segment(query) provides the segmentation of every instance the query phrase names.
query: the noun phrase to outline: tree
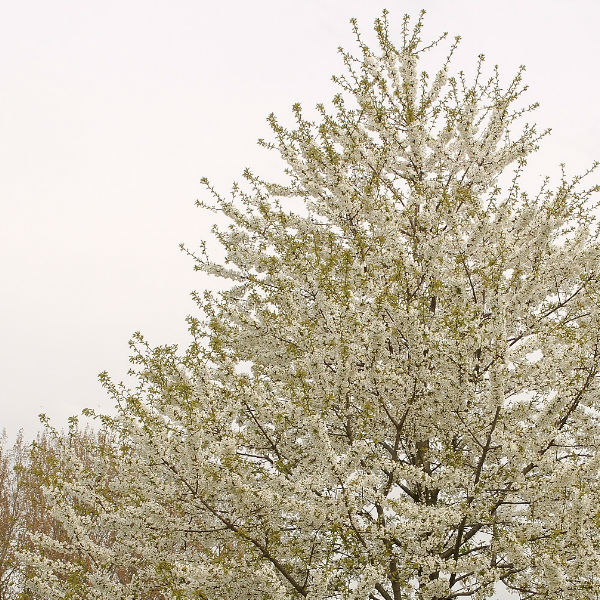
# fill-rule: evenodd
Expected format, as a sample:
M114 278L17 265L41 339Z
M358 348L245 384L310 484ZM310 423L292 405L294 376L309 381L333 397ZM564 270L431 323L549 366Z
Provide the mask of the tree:
M0 600L28 600L29 596L24 590L26 582L33 573L19 557L24 552L31 551L39 554L40 548L35 544L36 536L40 535L58 542L68 542L69 536L52 513L52 503L48 502L42 491L43 486L51 484L58 475L65 478L67 465L61 465L59 448L66 446L85 463L89 454L107 446L110 440L90 429L77 429L74 420L68 432L40 433L32 444L25 443L21 431L11 449L6 447L6 434L0 435ZM64 548L47 548L41 554L51 560L64 559ZM84 568L88 568L89 557L78 555L76 551L66 555L69 561L78 561Z
M439 46L445 35L431 43L421 41L423 14L412 27L406 16L398 45L391 42L386 12L375 23L378 49L370 50L354 24L359 56L341 51L347 73L334 79L341 88L329 108L319 104L313 121L294 105L295 127L288 130L272 115L273 142L261 141L285 160L285 183L269 183L248 171L229 197L221 196L204 180L215 201L204 205L229 217L230 227L214 229L227 254L222 264L190 251L199 270L231 281L227 291L196 296L202 317L189 317L192 342L183 354L174 346L150 347L139 333L131 340L136 389L101 379L118 404L117 417L99 416L103 428L119 439L110 453L97 453L85 467L66 446L61 459L68 468L45 491L69 536L67 548L90 558L86 570L69 561L26 559L37 570L30 592L44 598L140 598L155 592L166 598L360 600L489 598L499 581L525 598L591 600L600 594L599 391L600 333L600 249L594 187L582 187L584 175L567 178L564 169L556 187L547 179L534 195L521 189L520 176L544 133L522 120L536 105L523 104L523 68L503 87L497 68L487 75L480 55L473 78L449 72L457 39L434 75L419 72L419 59ZM128 581L114 576L116 567L134 573ZM110 544L97 533L111 530ZM47 537L40 546L58 543Z
M23 491L15 467L19 467L23 463L24 447L22 435L19 434L12 448L7 448L6 434L4 430L0 436L0 600L11 600L16 597L16 591L21 581L21 570L16 554L23 544L25 536L25 529L23 519L24 507Z
M30 600L35 597L28 592L29 582L36 575L38 565L52 563L54 577L67 582L71 586L77 582L77 572L92 572L94 558L87 554L80 552L76 545L69 544L74 532L64 529L65 520L60 514L51 494L44 493L44 487L50 488L66 477L77 477L76 467L85 469L97 464L93 459L99 454L104 456L102 480L105 489L113 481L116 474L110 467L109 457L114 448L114 441L108 432L79 427L77 418L70 418L68 431L58 431L51 427L47 419L42 417L47 429L37 436L34 442L26 446L22 445L21 459L17 468L21 510L19 517L20 542L14 553L19 575L18 585L14 585L14 595L9 597L21 600ZM87 503L84 496L69 498L68 504L63 503L62 510L76 511L90 519L94 519L98 508L92 503ZM98 543L109 545L114 538L112 530L96 526L91 536ZM116 567L111 575L120 581L128 581L132 574ZM19 559L28 554L36 558L33 562ZM57 566L65 562L69 564L70 569L62 569ZM38 543L40 539L53 541L46 545ZM65 453L70 457L68 463L64 459Z

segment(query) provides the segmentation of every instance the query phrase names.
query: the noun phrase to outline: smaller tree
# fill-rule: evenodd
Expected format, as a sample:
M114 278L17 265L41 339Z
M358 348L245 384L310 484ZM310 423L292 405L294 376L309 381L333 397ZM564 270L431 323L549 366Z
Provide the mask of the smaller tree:
M71 418L67 432L60 432L51 427L47 419L43 417L46 428L28 448L19 470L19 480L23 498L22 522L21 527L25 534L16 554L21 570L20 600L52 597L52 590L39 585L37 574L52 565L55 589L61 587L86 597L87 577L93 578L98 566L98 557L82 550L80 544L86 539L88 543L111 548L116 536L113 526L102 524L99 513L119 495L112 489L116 476L113 458L119 448L111 434L105 430L97 431L90 428L80 429L77 418ZM92 501L88 493L70 497L67 502L57 502L54 494L61 481L83 479L91 474L96 483ZM116 564L109 567L110 576L120 583L130 582L135 572L135 567ZM73 518L82 518L95 529L93 533L84 535L67 527ZM140 600L162 600L163 596L151 590L144 595L139 596Z
M5 431L0 437L0 600L15 600L21 585L23 572L17 554L24 547L26 531L25 521L26 503L24 491L19 476L19 469L23 466L25 459L25 450L22 433L19 434L12 448L7 447L7 438Z
M50 427L38 435L32 443L25 443L21 432L12 447L7 447L5 433L0 438L0 600L27 600L34 597L27 590L29 581L35 576L35 570L26 559L34 555L37 562L67 562L77 566L77 572L91 572L94 568L89 556L83 554L67 543L71 535L64 527L64 520L56 511L55 504L43 488L50 488L63 477L76 474L61 459L66 448L85 465L90 466L94 455L100 452L108 452L110 444L106 434L97 432L89 428L79 429L76 420L71 420L71 426L67 432L58 432ZM80 499L74 499L70 508L81 515L92 515L95 509ZM72 583L76 580L72 569L55 572L57 579L68 579ZM131 574L119 569L114 575L121 579L131 578ZM113 533L105 529L102 543L109 543ZM43 548L39 543L40 538L51 542Z

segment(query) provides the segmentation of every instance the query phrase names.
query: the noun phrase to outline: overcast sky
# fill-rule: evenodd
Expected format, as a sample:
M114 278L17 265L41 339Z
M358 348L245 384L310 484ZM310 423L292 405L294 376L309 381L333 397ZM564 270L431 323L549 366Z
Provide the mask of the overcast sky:
M402 14L427 8L426 37L445 31L464 36L456 64L467 67L481 51L509 76L521 62L528 66L529 99L542 102L536 121L554 129L533 166L537 177L542 172L556 173L556 165L564 160L578 171L600 156L598 107L599 5L598 1L471 1L391 2L343 0L327 1L113 1L3 1L0 22L0 256L2 275L0 323L0 425L12 436L21 426L30 438L38 429L37 415L44 410L59 425L86 406L107 410L112 408L96 378L106 368L118 381L128 369L128 338L139 329L154 343L186 343L185 315L196 311L188 293L209 285L177 247L181 241L193 248L209 236L210 218L193 205L204 193L198 181L205 174L224 192L247 165L263 175L273 173L277 162L255 144L257 138L269 135L265 117L271 111L285 117L296 100L308 106L332 97L331 75L342 70L337 45L354 48L348 18L356 15L363 30L371 30L372 21L387 5L393 29L398 30Z

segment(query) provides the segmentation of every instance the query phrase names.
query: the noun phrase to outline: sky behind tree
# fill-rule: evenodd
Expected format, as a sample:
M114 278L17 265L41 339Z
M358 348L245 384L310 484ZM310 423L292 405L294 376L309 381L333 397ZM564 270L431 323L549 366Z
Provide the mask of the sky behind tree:
M105 368L117 380L128 370L128 338L140 329L152 344L187 342L185 315L197 312L188 292L215 285L192 270L192 262L177 249L181 241L192 249L209 236L212 217L194 207L194 200L205 194L198 181L205 175L224 193L247 165L260 175L278 176L278 160L256 145L257 138L270 135L265 118L272 111L285 122L297 100L307 109L335 93L330 76L343 70L337 47L356 50L348 18L355 16L367 40L371 39L373 21L387 6L392 30L399 33L403 14L427 10L424 37L433 38L443 31L463 36L454 67L471 69L479 52L486 55L489 68L497 63L508 82L520 64L527 64L528 100L541 102L535 121L554 130L530 165L528 179L535 186L543 174L558 174L558 164L565 160L571 173L582 171L600 156L600 126L597 115L600 4L592 1L543 1L484 3L472 0L418 2L305 1L144 2L139 1L41 2L4 3L0 23L0 79L0 171L0 262L4 281L0 315L0 424L12 437L20 427L29 438L39 429L38 413L46 412L58 426L86 406L107 411L112 407L96 377Z

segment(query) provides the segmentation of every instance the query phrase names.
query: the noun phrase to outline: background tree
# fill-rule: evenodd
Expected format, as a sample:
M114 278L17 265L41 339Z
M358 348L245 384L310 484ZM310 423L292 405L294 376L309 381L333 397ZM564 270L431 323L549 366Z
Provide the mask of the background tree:
M66 540L67 536L58 520L52 517L52 511L42 492L42 486L51 482L54 473L60 471L64 477L64 471L57 463L57 445L65 441L68 437L73 448L79 453L83 445L82 441L97 437L90 431L78 432L71 430L68 435L40 433L33 444L26 443L20 432L12 447L8 447L5 434L0 441L0 600L24 599L24 586L28 573L19 557L20 553L32 547L30 536L43 533L57 540Z
M19 586L22 582L22 570L16 554L23 546L26 530L24 519L25 506L22 488L15 467L18 469L23 463L24 451L23 435L19 434L12 448L7 447L7 438L4 431L0 437L0 600L11 600L17 597Z
M335 78L341 89L329 109L319 104L315 121L305 118L299 105L293 106L297 126L287 130L271 115L274 141L261 143L279 153L286 164L284 183L268 183L248 171L226 199L206 184L216 200L210 207L232 220L228 229L214 229L227 254L223 265L211 261L204 252L194 255L197 269L231 280L228 291L196 297L204 317L189 319L193 341L183 355L173 346L150 348L139 334L131 342L138 387L132 390L101 377L118 404L118 416L100 418L105 430L118 439L109 453L95 452L86 466L67 445L60 449L63 468L45 491L69 539L37 538L42 554L50 548L87 557L86 570L74 560L51 560L29 552L25 559L35 574L28 589L34 598L141 598L155 590L176 598L435 600L490 597L499 581L526 598L593 599L600 593L600 542L598 425L600 340L598 222L590 189L563 174L554 189L548 179L533 196L520 189L519 177L543 133L521 119L536 106L523 104L522 69L504 86L496 68L487 76L480 56L472 79L449 71L455 44L434 75L419 72L419 59L443 40L421 41L422 15L412 28L406 16L398 45L391 42L386 13L375 24L378 48L371 51L355 28L359 57L342 52L347 74ZM116 576L120 568L133 575L127 580Z
M27 590L29 580L35 576L36 570L21 559L23 552L34 553L37 563L52 562L55 566L66 561L70 566L69 570L55 568L54 575L58 580L69 579L69 585L76 585L82 572L89 572L94 569L93 558L69 543L75 532L64 529L65 521L51 495L44 492L44 488L51 488L64 478L78 477L77 469L88 469L96 466L96 456L104 456L102 472L97 475L102 478L104 486L108 486L115 476L114 470L110 469L110 456L114 446L111 436L105 431L95 431L89 427L80 428L76 418L71 418L67 431L58 431L51 427L45 417L42 418L47 427L25 450L17 470L22 499L21 520L22 539L16 554L20 568L19 600L28 600L32 597ZM70 503L62 509L84 516L89 520L95 521L98 508L95 503L87 503L85 496L72 497ZM96 527L92 538L108 546L114 538L113 531ZM113 576L120 580L131 579L131 574L122 569L116 569ZM39 547L39 538L53 541L50 545ZM65 463L63 456L68 452L70 461Z
M33 443L26 443L20 433L12 447L7 447L6 436L0 437L0 600L28 600L29 594L25 592L26 582L34 573L21 559L21 553L29 551L35 552L39 561L43 559L54 561L65 560L78 564L81 570L92 570L90 556L79 553L75 547L66 552L64 546L57 546L56 542L68 542L70 535L62 525L62 520L54 516L52 499L43 493L43 487L52 485L58 476L66 477L70 466L61 463L61 449L69 448L69 452L78 457L83 465L89 465L91 456L100 452L106 452L111 445L108 437L89 428L80 429L73 419L67 432L59 432L50 428L38 435ZM93 514L94 508L75 498L71 508L88 515ZM43 550L37 546L36 541L39 535L56 543ZM115 576L126 579L132 576L121 570L115 572ZM104 544L111 539L111 532L106 531L102 540ZM111 481L108 476L103 481Z

